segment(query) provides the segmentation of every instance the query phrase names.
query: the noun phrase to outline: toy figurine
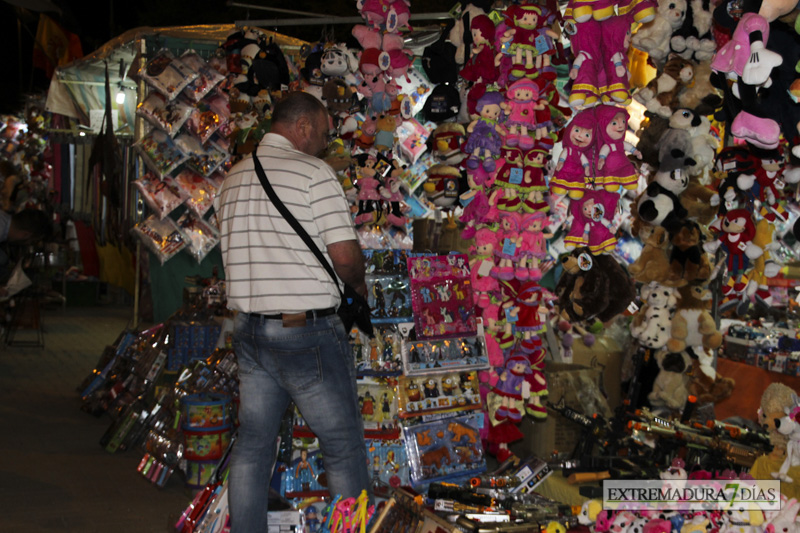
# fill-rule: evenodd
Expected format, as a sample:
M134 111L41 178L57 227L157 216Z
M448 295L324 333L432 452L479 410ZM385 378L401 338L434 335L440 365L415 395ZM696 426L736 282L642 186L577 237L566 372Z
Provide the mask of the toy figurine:
M295 468L294 474L295 484L295 490L299 492L302 491L310 491L310 486L312 481L316 480L316 475L312 465L308 459L308 449L301 449L300 454L300 458Z
M479 117L471 122L467 129L469 136L464 151L472 155L466 161L467 168L476 169L480 163L487 172L495 171L496 166L494 158L499 155L502 142L502 136L505 132L504 128L497 123L501 113L501 105L504 101L503 95L495 91L488 91L478 100L476 107Z
M541 106L538 101L539 97L539 85L528 79L520 79L509 86L506 93L507 100L500 105L507 115L506 124L508 131L505 142L509 146L518 146L522 151L526 151L533 147L533 138L529 136L529 132L536 132L537 128L536 119L536 109Z
M607 105L601 105L594 108L597 119L597 142L602 144L599 151L596 166L596 185L602 185L608 192L616 192L621 186L629 190L638 188L638 175L634 166L627 158L627 153L632 153L641 159L641 153L631 144L625 140L629 116L625 108Z
M560 196L567 194L573 199L579 199L583 197L586 186L591 179L591 163L595 139L595 115L593 109L585 109L577 114L568 125L563 140L563 147L550 183L551 193Z
M565 238L565 248L570 250L576 247L588 246L593 255L609 252L615 248L618 239L609 231L617 208L619 198L617 194L601 190L596 191L588 190L581 199L570 201L570 214L565 225L570 230Z

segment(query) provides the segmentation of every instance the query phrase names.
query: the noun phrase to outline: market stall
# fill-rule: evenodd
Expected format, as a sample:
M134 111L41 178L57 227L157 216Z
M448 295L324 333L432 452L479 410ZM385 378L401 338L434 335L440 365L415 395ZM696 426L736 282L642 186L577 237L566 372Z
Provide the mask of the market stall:
M765 472L785 494L794 494L793 435L782 435L799 407L797 397L766 384L794 380L758 375L759 386L743 387L747 365L797 375L796 272L789 266L797 257L798 108L791 87L800 50L792 26L795 14L728 10L725 3L681 5L638 0L603 7L590 2L510 4L495 8L470 3L433 37L412 32L408 3L375 0L359 6L363 22L352 27L352 41L312 43L301 49L254 28L232 28L205 49L181 36L184 49L156 35L154 46L134 45L127 57L108 52L109 65L122 65L109 85L137 82L138 107L118 109L120 131L135 117L133 149L142 160L134 185L148 208L132 231L164 267L181 257L202 263L217 243L210 201L230 162L252 151L268 128L272 102L287 90L302 89L319 97L329 110L337 135L324 158L339 174L365 254L374 336L354 328L351 337L377 511L361 499L341 504L327 491L316 439L294 409L286 413L273 487L290 509L274 518L315 531L341 523L346 511L376 532L418 527L425 531L477 531L482 521L502 522L507 531L559 530L583 525L599 531L652 521L653 509L598 510L603 479L749 480L749 472ZM81 391L89 410L111 414L114 422L103 442L109 451L135 448L144 454L139 471L158 486L179 470L198 495L176 526L180 531L199 531L227 513L225 472L236 425L235 355L227 344L222 270L198 277L181 310L151 330L126 332L101 360ZM685 508L663 531L690 525L741 525L742 521L702 508ZM761 525L779 516L761 513Z

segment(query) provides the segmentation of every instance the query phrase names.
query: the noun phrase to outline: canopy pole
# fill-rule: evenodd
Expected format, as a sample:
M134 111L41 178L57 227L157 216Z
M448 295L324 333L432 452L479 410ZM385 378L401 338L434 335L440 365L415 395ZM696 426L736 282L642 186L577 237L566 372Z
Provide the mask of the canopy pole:
M132 325L132 329L136 329L138 325L141 287L141 263L142 247L140 239L136 239L135 256L134 303ZM134 123L134 142L140 140L144 134L144 119L137 114ZM144 38L139 38L137 43L139 51L138 58L140 70L144 68L146 53L146 42ZM146 83L141 75L137 85L137 107L145 99ZM139 165L136 165L137 171L136 179L139 179L143 166L141 160ZM137 190L134 192L137 205L139 200L139 194ZM134 211L134 215L139 217L139 211L137 207ZM126 185L131 187L132 183ZM134 222L140 222L140 219Z

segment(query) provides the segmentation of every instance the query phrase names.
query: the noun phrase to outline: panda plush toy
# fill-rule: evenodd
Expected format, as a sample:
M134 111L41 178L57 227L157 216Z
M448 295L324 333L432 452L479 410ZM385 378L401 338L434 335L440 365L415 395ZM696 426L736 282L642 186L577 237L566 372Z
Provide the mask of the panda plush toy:
M679 200L680 194L688 187L689 177L684 169L679 168L669 171L660 170L655 173L653 181L649 184L645 192L639 199L637 203L638 216L645 222L654 226L661 226L671 233L679 229L681 221L687 217L688 213Z

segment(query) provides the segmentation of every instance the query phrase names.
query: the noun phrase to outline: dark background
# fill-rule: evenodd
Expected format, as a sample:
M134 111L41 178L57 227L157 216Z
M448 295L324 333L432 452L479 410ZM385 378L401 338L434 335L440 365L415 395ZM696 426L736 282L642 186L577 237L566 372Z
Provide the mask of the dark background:
M270 11L228 6L225 0L53 0L63 13L47 13L67 30L78 35L81 40L84 54L90 53L112 38L129 29L144 26L173 26L228 23L251 19L297 18L301 16ZM0 85L0 113L13 113L22 111L24 94L46 93L49 82L43 71L31 68L31 57L40 13L15 6L0 0L0 36L5 50L0 55L0 67L4 81ZM356 0L293 0L289 2L270 0L241 0L243 4L259 5L341 16L357 16ZM313 42L319 41L323 33L332 34L336 40L345 41L349 36L352 25L331 25L326 28L318 26L285 26L264 28ZM449 11L457 0L418 0L412 3L412 13Z

